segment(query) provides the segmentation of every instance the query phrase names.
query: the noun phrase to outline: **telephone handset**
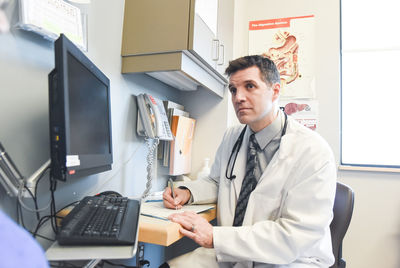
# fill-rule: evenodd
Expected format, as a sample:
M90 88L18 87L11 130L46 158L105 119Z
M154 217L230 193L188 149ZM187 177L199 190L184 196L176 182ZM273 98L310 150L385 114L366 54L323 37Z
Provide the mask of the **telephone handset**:
M138 135L145 136L146 143L149 150L147 157L147 179L146 188L141 197L144 198L150 193L153 176L155 178L153 167L158 144L159 144L159 140L173 140L173 136L169 124L168 120L162 101L159 100L147 94L141 94L137 96L138 115L137 126L137 131Z
M163 104L161 100L155 98L150 95L146 94L141 94L137 96L138 111L137 132L140 136L144 136L155 139L164 140L172 140L173 138L166 113Z

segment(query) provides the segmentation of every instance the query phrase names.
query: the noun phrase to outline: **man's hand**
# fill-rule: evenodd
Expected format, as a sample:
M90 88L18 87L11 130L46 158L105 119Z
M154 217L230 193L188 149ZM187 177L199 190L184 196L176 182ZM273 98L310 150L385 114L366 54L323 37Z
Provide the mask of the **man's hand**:
M163 197L163 201L164 205L166 208L175 209L180 209L185 204L189 201L191 194L189 190L187 189L174 188L175 200L172 196L171 189L172 188L168 187L164 189Z
M180 232L184 235L195 241L199 245L206 248L213 248L213 228L211 224L205 219L199 215L193 212L185 212L181 213L177 213L173 214L168 217L171 221L181 224Z

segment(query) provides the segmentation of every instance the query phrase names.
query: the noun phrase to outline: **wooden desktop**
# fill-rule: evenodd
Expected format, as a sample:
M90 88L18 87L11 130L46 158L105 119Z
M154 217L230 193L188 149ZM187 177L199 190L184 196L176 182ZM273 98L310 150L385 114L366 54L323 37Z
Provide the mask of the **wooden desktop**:
M164 246L168 246L172 244L182 238L183 236L179 231L180 225L176 223L170 221L162 220L146 216L141 215L139 221L139 236L138 238L139 242L150 243ZM200 213L200 215L209 221L215 219L216 215L216 209L212 209L207 211Z

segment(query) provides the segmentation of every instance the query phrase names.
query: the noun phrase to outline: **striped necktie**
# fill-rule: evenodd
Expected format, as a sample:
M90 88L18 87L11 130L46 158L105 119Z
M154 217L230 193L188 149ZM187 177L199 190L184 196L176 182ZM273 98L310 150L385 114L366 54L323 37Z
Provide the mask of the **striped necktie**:
M255 169L257 162L257 150L258 146L257 142L255 138L255 134L253 132L250 136L248 152L247 156L246 171L245 176L242 183L241 189L237 203L235 211L235 215L234 219L233 226L240 226L242 225L247 206L249 197L251 193L257 185L257 181L255 175Z

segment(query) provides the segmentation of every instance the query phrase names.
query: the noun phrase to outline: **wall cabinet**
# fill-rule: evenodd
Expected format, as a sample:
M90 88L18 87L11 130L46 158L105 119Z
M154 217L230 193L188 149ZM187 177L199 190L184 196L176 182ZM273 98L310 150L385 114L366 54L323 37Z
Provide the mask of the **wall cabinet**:
M201 88L207 88L222 98L227 81L223 75L217 71L218 65L222 65L225 61L226 54L224 50L225 46L218 38L217 32L218 18L218 0L125 0L125 6L122 45L122 73L144 72L176 88L183 90L195 90Z

